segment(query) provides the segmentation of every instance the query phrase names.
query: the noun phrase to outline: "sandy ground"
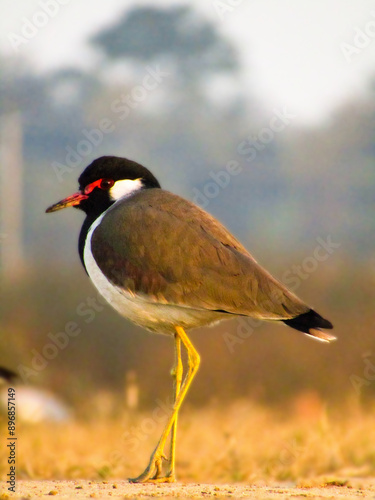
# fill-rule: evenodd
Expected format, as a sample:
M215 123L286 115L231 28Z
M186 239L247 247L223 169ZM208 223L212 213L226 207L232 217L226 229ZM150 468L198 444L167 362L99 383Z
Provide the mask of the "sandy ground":
M222 484L187 484L181 483L156 485L152 484L143 485L131 484L126 480L112 481L91 481L83 480L41 481L21 480L17 482L17 494L9 493L3 481L0 487L0 499L13 498L36 498L48 496L53 496L58 499L85 498L151 498L155 497L170 498L205 498L209 497L230 498L278 499L287 498L308 498L321 499L334 498L340 499L375 498L375 479L360 479L347 481L319 481L301 486L284 485L280 484L272 486L268 485Z

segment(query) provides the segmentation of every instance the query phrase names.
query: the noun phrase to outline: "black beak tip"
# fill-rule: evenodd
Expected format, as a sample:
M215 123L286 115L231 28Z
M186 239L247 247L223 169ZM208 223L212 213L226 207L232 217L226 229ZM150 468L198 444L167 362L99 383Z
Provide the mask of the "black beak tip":
M51 213L55 211L59 210L59 208L63 208L60 203L58 203L53 205L52 205L48 207L45 211L45 213Z

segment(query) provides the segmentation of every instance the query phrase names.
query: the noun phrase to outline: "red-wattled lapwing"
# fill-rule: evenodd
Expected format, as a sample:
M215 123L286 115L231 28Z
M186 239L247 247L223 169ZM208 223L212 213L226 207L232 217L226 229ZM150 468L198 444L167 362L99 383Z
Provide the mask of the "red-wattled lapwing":
M179 409L199 366L200 357L184 331L238 316L248 316L265 320L280 321L297 330L328 343L335 338L320 329L332 329L332 324L309 307L260 266L238 240L233 237L226 228L210 215L194 204L161 188L159 183L150 171L138 163L122 158L107 156L94 160L79 177L79 191L47 209L49 213L72 205L87 213L79 237L79 252L83 265L97 289L116 310L135 323L155 332L173 335L175 342L175 363L172 372L174 379L174 406L167 424L144 472L132 481L139 482L153 481L170 482L175 480L174 464L177 417ZM184 381L182 377L181 341L187 351L188 369ZM166 475L162 471L165 444L170 434L170 453Z

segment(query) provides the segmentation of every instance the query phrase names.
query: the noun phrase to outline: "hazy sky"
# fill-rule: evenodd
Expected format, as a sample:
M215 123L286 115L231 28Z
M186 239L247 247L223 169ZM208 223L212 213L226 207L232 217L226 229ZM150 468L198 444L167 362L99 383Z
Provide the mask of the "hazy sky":
M182 2L178 0L133 1L111 0L96 3L85 0L0 0L1 11L0 24L0 51L8 55L17 54L32 60L35 68L42 71L65 65L90 66L93 62L92 54L84 40L100 28L116 20L123 11L134 5L146 5L163 6L186 3L193 4L217 24L221 32L230 38L239 50L244 68L243 77L246 86L270 107L285 106L297 114L297 121L313 124L327 118L337 105L366 90L375 74L375 0L214 0ZM17 51L11 46L17 44L15 36L22 36L26 43L19 43ZM41 6L54 4L50 14L45 14ZM24 28L29 23L42 26ZM26 28L29 39L22 35Z

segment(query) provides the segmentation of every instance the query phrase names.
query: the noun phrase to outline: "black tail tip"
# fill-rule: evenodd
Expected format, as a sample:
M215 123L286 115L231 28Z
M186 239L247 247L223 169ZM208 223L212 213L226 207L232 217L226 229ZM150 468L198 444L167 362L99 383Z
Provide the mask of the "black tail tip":
M321 316L312 309L311 309L306 313L304 313L294 318L288 320L284 320L285 324L297 330L312 336L322 341L328 342L332 341L337 338L333 336L320 330L321 328L326 329L332 329L333 327L332 323Z

